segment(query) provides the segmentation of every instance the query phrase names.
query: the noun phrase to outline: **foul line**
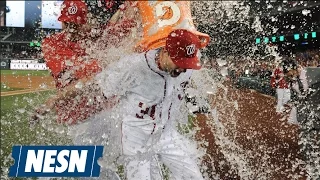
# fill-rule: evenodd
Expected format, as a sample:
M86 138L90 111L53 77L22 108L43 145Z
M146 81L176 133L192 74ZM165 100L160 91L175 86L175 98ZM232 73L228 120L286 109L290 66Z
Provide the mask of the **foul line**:
M54 88L49 88L51 89L31 89L19 90L7 92L1 92L1 97L6 96L10 96L23 94L32 93L45 91L54 90Z
M256 92L262 95L263 96L275 99L275 97L270 95L264 94L256 90L250 89L248 89L252 92Z

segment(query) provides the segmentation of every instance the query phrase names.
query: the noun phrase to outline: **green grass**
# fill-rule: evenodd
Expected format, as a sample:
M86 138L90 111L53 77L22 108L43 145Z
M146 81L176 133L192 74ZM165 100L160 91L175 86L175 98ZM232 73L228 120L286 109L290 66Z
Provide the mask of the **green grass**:
M1 70L1 75L8 75L25 76L50 76L50 72L47 70Z
M188 122L185 124L178 124L178 132L182 134L187 134L194 130L195 126L194 121L195 117L193 115L189 115L188 118Z
M32 128L30 128L29 123L29 118L35 107L42 103L55 92L53 91L44 91L46 92L33 93L11 96L7 96L1 97L1 155L0 160L2 177L7 176L8 172L8 168L13 164L13 160L11 157L12 145L55 145L70 144L69 139L66 139L65 133L61 132L57 133L65 128L61 126L56 125L53 119L52 114L47 116L44 120L44 122L39 124Z

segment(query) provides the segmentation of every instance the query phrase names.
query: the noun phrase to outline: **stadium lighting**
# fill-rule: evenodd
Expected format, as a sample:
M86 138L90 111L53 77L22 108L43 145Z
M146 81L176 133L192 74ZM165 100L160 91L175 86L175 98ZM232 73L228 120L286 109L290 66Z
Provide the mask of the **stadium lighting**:
M260 44L261 43L261 39L260 38L256 38L256 44Z
M281 42L284 41L284 36L280 36L279 39Z
M295 40L299 40L300 39L300 35L298 34L294 34L294 38Z
M312 32L312 38L316 38L316 32Z

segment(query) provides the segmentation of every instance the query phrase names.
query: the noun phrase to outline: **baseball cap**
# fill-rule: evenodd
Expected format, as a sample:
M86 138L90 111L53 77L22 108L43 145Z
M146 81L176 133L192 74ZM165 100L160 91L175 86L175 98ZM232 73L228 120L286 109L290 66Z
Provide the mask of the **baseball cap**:
M197 58L198 51L201 46L201 41L197 35L187 30L183 29L177 29L169 33L169 34L166 40L166 49L168 53L174 64L180 68L187 69L195 69L197 70L201 68L201 66L198 57Z
M88 13L87 5L83 2L78 0L73 1L69 0L65 0L62 5L62 8L60 17L58 19L59 21L64 22L72 22L78 24L85 24L87 19L87 11Z

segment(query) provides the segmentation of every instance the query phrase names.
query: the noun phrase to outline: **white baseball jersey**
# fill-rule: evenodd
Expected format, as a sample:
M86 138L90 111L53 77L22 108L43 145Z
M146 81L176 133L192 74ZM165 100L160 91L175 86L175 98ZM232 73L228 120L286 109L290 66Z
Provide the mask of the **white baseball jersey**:
M162 119L158 122L163 126L172 116L170 113L170 106L180 106L183 93L182 91L191 76L192 70L187 70L187 73L181 73L178 77L173 78L167 73L159 69L154 58L156 51L154 50L146 53L138 54L121 59L120 62L115 63L115 65L99 74L96 79L106 98L114 95L119 96L124 105L125 113L139 119L148 118L159 120ZM157 106L154 111L153 106ZM149 108L149 112L145 111ZM146 115L150 117L143 117Z
M188 141L178 133L172 125L176 120L184 95L183 90L190 78L192 70L188 70L175 78L171 77L167 72L161 71L156 63L155 58L156 50L151 50L146 53L136 54L121 59L113 64L96 76L96 81L106 98L116 96L119 100L119 104L111 110L107 110L98 115L89 122L87 122L86 128L79 128L86 137L82 136L77 136L77 141L90 138L90 143L102 143L111 151L109 146L121 144L122 152L129 160L126 167L127 179L161 179L161 172L157 165L159 161L167 165L171 172L173 177L177 179L203 179L195 161L192 157L196 157L196 149L191 142ZM110 142L116 140L114 133L106 132L109 131L112 125L119 127L117 123L111 121L116 121L120 123L121 131L121 142ZM105 139L109 139L109 143L105 143Z

